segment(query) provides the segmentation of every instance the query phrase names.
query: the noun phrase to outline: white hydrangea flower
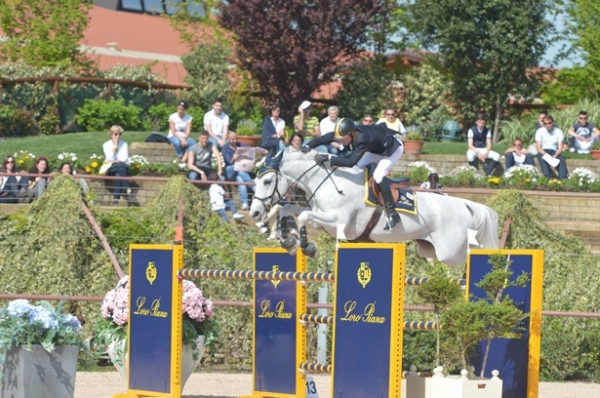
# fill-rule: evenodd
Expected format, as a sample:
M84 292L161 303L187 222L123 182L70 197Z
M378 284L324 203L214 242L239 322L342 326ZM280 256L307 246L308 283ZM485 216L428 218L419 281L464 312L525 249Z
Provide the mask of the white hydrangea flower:
M417 168L421 167L425 168L429 171L430 175L432 173L437 173L437 171L426 162L424 161L416 161L409 163L408 167L409 166L411 168Z
M524 165L514 166L510 168L504 173L503 178L507 179L511 178L514 174L522 174L526 175L531 178L539 177L540 174L538 170L535 166L528 165Z
M479 172L479 170L472 166L468 165L462 165L457 167L450 172L449 176L456 176L456 175L464 172L468 172L473 174L476 179L481 179L485 177Z
M572 171L569 178L579 178L579 185L589 184L593 183L598 180L598 176L592 171L586 168L580 167Z

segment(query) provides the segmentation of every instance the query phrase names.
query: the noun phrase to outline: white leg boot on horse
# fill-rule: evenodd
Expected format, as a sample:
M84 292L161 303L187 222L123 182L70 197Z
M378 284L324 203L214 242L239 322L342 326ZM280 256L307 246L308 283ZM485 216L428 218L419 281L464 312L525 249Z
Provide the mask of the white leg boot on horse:
M396 211L392 193L389 184L389 180L385 177L379 184L385 204L386 211L387 215L387 224L384 228L384 230L390 230L394 228L400 221L400 216Z

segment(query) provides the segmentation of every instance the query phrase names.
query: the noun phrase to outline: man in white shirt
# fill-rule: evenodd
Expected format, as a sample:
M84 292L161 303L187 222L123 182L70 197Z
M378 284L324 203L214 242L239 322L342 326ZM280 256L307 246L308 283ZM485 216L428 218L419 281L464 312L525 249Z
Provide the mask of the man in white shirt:
M568 177L568 172L565 159L562 155L564 135L562 131L555 126L553 116L547 115L543 121L543 127L537 130L535 136L536 145L538 153L538 161L542 172L545 177L551 178L549 165L558 169L559 179L563 180ZM555 164L558 159L559 163Z
M321 136L335 131L335 127L338 121L340 121L339 114L339 108L336 106L330 106L328 109L328 116L321 120L319 127ZM329 145L324 145L318 146L315 150L319 152L328 152L332 154L336 154L344 148L339 142L333 142Z
M216 99L212 105L212 110L206 113L203 120L205 128L205 130L209 132L210 140L216 147L221 148L225 145L227 134L229 130L229 116L222 111L223 104L221 99Z

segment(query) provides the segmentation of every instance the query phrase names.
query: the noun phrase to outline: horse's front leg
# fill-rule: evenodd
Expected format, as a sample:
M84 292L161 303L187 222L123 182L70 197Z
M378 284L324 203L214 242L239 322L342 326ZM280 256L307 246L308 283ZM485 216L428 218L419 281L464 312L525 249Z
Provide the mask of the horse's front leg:
M288 236L289 227L288 224L288 217L292 215L296 215L305 210L305 208L290 204L286 204L281 208L279 220L278 225L278 236L280 240L282 248L286 249L290 255L295 255L298 247L298 243L296 239Z
M315 258L317 254L318 248L316 244L308 240L306 228L306 224L311 221L322 226L326 229L327 224L337 224L337 216L332 213L309 211L305 210L300 213L298 217L298 226L300 238L300 246L304 254L312 258Z

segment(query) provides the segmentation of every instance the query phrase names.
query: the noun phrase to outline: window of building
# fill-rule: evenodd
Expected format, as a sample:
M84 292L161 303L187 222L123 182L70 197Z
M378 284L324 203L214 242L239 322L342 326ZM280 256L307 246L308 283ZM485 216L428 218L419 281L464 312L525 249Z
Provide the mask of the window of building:
M196 5L193 1L183 0L120 0L119 5L119 10L152 14L161 14L165 13L171 15L177 12L178 8L182 6L187 7L191 15L205 16L204 7L201 5Z

